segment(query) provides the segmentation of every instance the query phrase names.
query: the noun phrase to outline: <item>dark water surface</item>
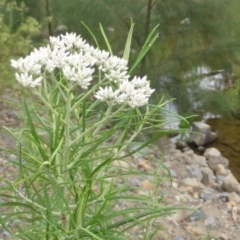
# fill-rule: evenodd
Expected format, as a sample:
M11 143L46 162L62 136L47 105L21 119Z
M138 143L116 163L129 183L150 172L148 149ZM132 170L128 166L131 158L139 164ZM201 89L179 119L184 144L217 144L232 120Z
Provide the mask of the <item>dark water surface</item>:
M240 120L232 119L218 118L214 118L216 119L209 119L205 122L210 125L212 129L212 131L217 132L217 136L218 136L217 140L210 145L208 146L217 148L222 154L225 157L229 160L230 164L229 168L237 179L240 181Z

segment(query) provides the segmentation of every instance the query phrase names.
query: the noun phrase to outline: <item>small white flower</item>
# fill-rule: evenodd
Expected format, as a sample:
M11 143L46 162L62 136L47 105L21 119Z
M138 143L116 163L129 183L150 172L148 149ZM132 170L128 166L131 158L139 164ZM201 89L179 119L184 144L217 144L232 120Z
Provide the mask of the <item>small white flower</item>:
M28 73L23 73L19 75L17 72L15 75L17 80L22 86L27 87L33 88L41 85L42 79L44 78L40 77L37 77L37 78L33 80L33 76L31 75L26 74Z
M100 100L104 102L108 102L115 103L117 101L119 92L117 89L115 92L111 86L109 86L104 88L100 87L99 90L95 93L95 97Z

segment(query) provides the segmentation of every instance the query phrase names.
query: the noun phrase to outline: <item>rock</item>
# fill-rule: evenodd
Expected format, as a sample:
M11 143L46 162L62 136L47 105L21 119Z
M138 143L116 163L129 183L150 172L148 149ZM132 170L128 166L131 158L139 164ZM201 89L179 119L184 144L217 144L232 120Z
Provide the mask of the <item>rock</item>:
M206 215L202 207L199 208L191 214L189 218L188 217L189 221L193 222L191 221L196 221L204 219L206 216Z
M199 146L197 147L197 151L199 154L203 154L205 150L205 147L201 146Z
M239 193L240 191L240 185L239 183L234 176L231 173L227 175L223 180L222 186L225 191L228 192L234 192Z
M212 184L212 188L218 191L219 192L223 192L222 184L218 183L216 183L216 182Z
M221 155L220 151L219 151L215 148L207 148L204 154L204 155L206 158L214 156L212 157L220 157Z
M177 149L180 149L181 151L185 148L188 147L186 142L180 140L175 143Z
M236 203L240 203L240 196L234 192L230 192L232 193L229 193L228 197L228 201L232 201Z
M169 169L171 177L173 178L177 178L178 177L175 171L171 169Z
M222 233L221 233L219 237L220 240L229 240L228 236L226 234Z
M222 184L223 180L225 177L226 176L220 175L216 175L216 182L220 184Z
M186 155L190 157L190 158L194 158L194 154L195 155L193 150L190 149L185 152L183 153Z
M215 148L207 148L204 154L205 158L206 157L208 165L215 173L217 166L217 165L221 163L221 153Z
M170 169L170 173L173 173L173 178L174 176L178 179L184 179L189 177L190 175L185 165L186 164L183 164L179 162L173 162L169 168Z
M215 172L216 175L220 175L225 176L229 173L228 172L225 167L221 164L217 164Z
M189 166L187 166L187 168L188 170L191 176L191 177L195 178L199 181L201 181L203 177L203 175L200 169L194 165L193 164Z
M215 140L216 138L216 134L212 132L211 131L211 127L208 125L202 122L193 122L192 127L192 131L196 133L192 133L189 140L189 143L194 144L195 144L198 146L202 146L207 144Z
M182 162L184 158L184 154L179 150L175 150L173 154L173 157L174 161L181 162Z
M215 177L213 172L210 168L206 167L202 167L200 168L203 176L201 180L202 183L207 186L211 186L213 185L215 181Z
M203 187L203 184L195 178L186 178L184 179L179 182L179 186L188 187Z
M229 164L229 160L228 159L221 156L220 159L220 163L226 168L228 168Z
M112 166L113 165L122 169L123 170L129 170L131 166L132 165L122 160L115 160L112 162Z
M213 190L210 188L205 188L202 190L201 191L199 195L199 197L205 201L208 201L213 199L214 197L214 190Z
M218 197L222 202L227 202L228 200L229 193L227 192L223 192L219 194Z
M216 222L215 218L210 216L211 217L207 217L207 218L204 222L205 226L206 226L211 229L215 227L216 227Z
M194 155L195 163L201 167L207 167L208 165L207 166L206 158L203 156L195 155L195 157Z
M183 155L182 157L184 161L185 164L191 165L193 163L193 159L187 155Z
M145 179L146 180L144 180L140 183L141 185L142 190L147 191L149 191L153 189L153 186L151 182Z
M139 162L137 167L139 171L146 172L148 172L152 170L152 167L148 164L147 160L141 160L143 161Z

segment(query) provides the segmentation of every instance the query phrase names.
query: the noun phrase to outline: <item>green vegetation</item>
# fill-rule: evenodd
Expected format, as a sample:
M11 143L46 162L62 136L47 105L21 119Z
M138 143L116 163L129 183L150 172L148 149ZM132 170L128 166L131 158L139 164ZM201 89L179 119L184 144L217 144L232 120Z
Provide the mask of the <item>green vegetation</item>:
M39 35L40 31L40 26L38 22L34 18L30 16L25 16L27 9L23 3L18 5L13 1L0 0L0 56L0 71L1 73L0 82L2 90L6 87L12 87L14 77L12 68L10 65L10 59L15 57L19 57L24 55L28 53L30 49L32 49L34 45L34 38Z
M130 18L136 23L131 52L130 66L135 58L151 29L159 24L158 32L159 36L156 43L135 72L141 75L146 74L153 80L153 84L159 94L168 95L177 99L176 103L181 114L195 111L193 103L200 102L197 110L212 111L218 109L219 113L229 114L234 112L238 114L239 96L239 88L232 90L238 78L239 67L240 29L240 19L239 15L240 7L238 0L203 0L199 1L191 0L138 0L129 2L128 0L70 0L41 0L37 1L23 0L29 10L25 16L32 17L42 24L42 33L40 39L44 40L50 35L55 35L66 31L79 33L93 45L94 41L82 21L95 33L101 47L107 49L104 39L101 39L101 32L98 25L101 23L115 53L122 55L122 46L128 33ZM199 86L205 77L217 72L221 70L224 80L225 90L201 90ZM14 21L19 28L19 14L13 14ZM15 28L9 32L16 34L17 29L15 23ZM6 74L10 71L9 67L4 67ZM15 0L19 5L21 0ZM211 72L206 75L205 70ZM13 51L12 56L16 55ZM13 42L22 42L14 40Z

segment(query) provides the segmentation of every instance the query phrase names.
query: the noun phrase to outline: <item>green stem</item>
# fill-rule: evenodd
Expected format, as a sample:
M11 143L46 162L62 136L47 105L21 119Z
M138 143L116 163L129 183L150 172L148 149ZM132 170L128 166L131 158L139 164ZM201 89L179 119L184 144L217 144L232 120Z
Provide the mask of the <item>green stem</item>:
M13 190L23 199L27 202L30 203L35 207L41 210L42 211L46 212L47 210L46 208L40 205L26 197L19 191L15 189ZM53 211L52 214L55 216L61 216L62 214L63 213Z
M73 141L71 142L70 147L77 143L84 137L88 134L94 129L96 130L92 133L95 135L99 132L106 122L107 122L121 111L124 109L125 105L124 103L118 110L111 115L112 106L110 104L106 113L106 114L105 118L100 121L96 123L90 127L83 133L77 138ZM79 160L78 160L81 156L82 154L85 150L84 146L75 158L76 160L70 163L67 168L68 170L72 168Z

